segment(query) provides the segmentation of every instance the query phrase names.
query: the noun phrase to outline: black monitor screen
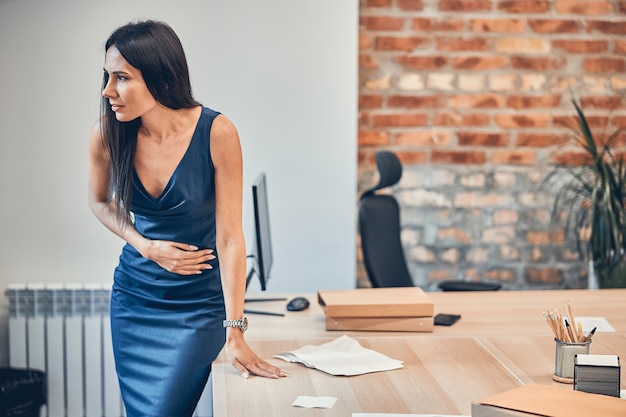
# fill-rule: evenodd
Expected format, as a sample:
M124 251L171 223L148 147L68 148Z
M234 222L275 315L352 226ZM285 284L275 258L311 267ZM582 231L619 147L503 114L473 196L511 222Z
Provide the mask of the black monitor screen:
M270 272L272 265L273 258L271 238L267 192L266 177L264 173L261 173L252 186L255 238L255 243L254 247L256 264L255 270L259 278L261 286L261 290L265 291Z

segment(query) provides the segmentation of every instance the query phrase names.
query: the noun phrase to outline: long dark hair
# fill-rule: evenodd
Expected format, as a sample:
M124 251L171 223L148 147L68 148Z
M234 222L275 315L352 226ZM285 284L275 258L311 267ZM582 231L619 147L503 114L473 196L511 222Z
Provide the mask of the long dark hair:
M157 102L171 109L191 108L200 104L192 96L188 66L182 45L177 35L170 26L162 22L148 20L129 23L116 29L110 36L105 45L105 52L114 45L129 64L141 71L144 80L148 89ZM130 220L130 209L132 194L132 186L133 164L138 132L141 122L140 118L127 122L119 122L111 108L107 98L103 97L101 103L101 130L111 161L109 179L108 201L115 203L117 222L123 228ZM109 78L108 72L104 72L102 89L106 88Z

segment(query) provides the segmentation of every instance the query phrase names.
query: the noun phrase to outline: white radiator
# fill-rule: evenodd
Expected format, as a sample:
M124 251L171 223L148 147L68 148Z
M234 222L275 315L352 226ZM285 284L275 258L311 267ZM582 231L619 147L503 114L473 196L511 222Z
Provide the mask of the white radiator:
M121 417L125 415L115 371L110 332L109 311L110 285L64 284L10 284L7 291L9 299L9 357L11 367L39 369L46 372L48 397L46 406L41 415L49 417ZM211 385L209 381L193 416L199 417L212 417Z

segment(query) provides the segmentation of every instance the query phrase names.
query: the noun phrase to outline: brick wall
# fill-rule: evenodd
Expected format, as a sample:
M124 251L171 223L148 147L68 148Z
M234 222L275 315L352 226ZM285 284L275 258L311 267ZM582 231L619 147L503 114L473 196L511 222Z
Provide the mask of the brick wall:
M598 134L626 125L626 1L619 0L360 0L359 71L359 192L376 183L374 154L382 149L394 151L404 164L404 176L392 191L401 203L403 231L402 235L410 270L417 285L432 289L440 279L466 279L503 282L507 289L586 287L587 283L586 264L578 257L573 239L562 231L549 228L551 194L539 187L548 162L575 157L560 148L572 131L567 127L575 115L571 100L578 99ZM358 250L358 286L369 286Z

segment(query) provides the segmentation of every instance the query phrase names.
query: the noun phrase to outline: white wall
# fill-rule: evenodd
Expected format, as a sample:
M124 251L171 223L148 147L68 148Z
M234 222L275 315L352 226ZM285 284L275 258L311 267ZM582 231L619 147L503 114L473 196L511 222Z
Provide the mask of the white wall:
M261 170L267 172L275 261L268 292L313 292L321 288L349 288L355 285L355 241L358 0L231 0L134 1L112 0L101 2L82 0L0 0L0 222L1 226L0 289L10 283L51 282L110 282L122 242L99 224L89 211L86 194L87 134L98 113L104 42L114 28L136 18L153 18L168 21L179 34L187 54L196 99L228 115L238 127L244 152L244 224L247 240L251 244L251 184ZM8 308L6 297L0 299L0 340L6 341ZM6 343L0 343L0 363L8 362Z

